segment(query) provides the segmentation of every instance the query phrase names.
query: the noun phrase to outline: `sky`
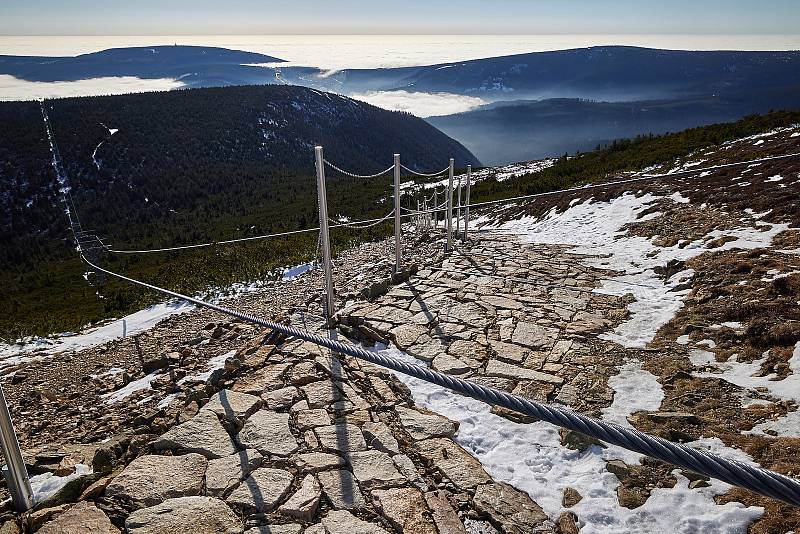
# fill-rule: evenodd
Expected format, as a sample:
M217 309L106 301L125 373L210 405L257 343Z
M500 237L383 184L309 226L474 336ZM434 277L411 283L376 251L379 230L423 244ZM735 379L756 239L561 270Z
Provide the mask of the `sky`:
M183 35L404 34L800 34L800 0L406 0L124 0L3 0L0 35Z

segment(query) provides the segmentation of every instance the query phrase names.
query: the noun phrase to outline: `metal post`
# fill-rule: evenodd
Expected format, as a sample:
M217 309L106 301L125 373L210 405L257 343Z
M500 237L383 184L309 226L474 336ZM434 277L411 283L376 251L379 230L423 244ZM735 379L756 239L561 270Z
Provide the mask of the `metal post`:
M425 195L425 191L423 188L423 196L422 207L424 214L423 213L424 221L424 228L426 232L429 230L430 214L426 212L428 211L427 199Z
M396 259L395 271L400 272L402 265L401 225L400 189L400 173L401 169L400 158L400 154L394 154L394 183L395 235L395 261Z
M459 175L457 185L457 207L456 230L456 234L458 235L460 231L461 218L462 214L462 177Z
M471 173L471 165L467 165L466 190L466 204L464 214L464 227L463 240L465 243L468 239L469 208L470 202Z
M7 483L14 507L17 512L24 512L34 507L34 497L22 455L2 388L0 385L0 444L7 464L1 468Z
M453 209L453 190L454 168L454 159L450 157L448 188L447 187L446 198L446 226L447 234L446 247L445 251L448 252L451 250L452 246L453 220L452 221Z
M438 191L435 187L434 192L434 213L432 214L434 217L434 228L438 230L438 204L439 206L438 199Z
M318 194L320 229L326 297L325 310L327 318L332 318L335 312L334 299L334 292L332 276L328 216L326 190L324 165L323 160L323 147L317 146L315 150L316 163L318 186Z
M420 201L421 200L417 199L416 203L417 209L416 207L417 212L416 219L416 232L418 235L421 231L421 229L422 217L420 213Z

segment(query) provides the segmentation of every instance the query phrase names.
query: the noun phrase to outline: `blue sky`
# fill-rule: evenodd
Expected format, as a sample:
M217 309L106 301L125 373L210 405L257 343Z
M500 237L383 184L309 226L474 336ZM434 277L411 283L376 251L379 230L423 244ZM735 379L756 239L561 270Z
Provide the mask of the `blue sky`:
M272 1L268 0L3 0L0 35L187 35L218 34L381 34L385 33L404 34L614 34L619 33L738 34L800 34L800 0L447 0L314 0Z

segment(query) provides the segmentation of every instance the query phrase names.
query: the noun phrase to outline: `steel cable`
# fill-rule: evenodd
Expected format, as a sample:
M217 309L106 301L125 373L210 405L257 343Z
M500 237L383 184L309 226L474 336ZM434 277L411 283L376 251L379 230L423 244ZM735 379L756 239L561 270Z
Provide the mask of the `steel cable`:
M717 479L796 506L800 506L800 481L768 470L646 434L637 430L602 421L562 407L553 406L435 371L427 367L410 363L332 339L184 295L104 269L92 263L81 254L82 260L91 267L106 274L187 302L321 346L337 352L435 384L492 405L506 408L561 427L581 433L644 455L650 456L685 469Z
M316 232L321 231L319 227L311 228L249 237L218 241L209 242L182 246L169 247L153 249L133 250L123 250L106 248L107 252L118 254L129 254L154 253L185 250L238 243L299 234ZM386 219L368 219L345 224L341 223L332 225L328 228L340 228L362 223L367 224Z

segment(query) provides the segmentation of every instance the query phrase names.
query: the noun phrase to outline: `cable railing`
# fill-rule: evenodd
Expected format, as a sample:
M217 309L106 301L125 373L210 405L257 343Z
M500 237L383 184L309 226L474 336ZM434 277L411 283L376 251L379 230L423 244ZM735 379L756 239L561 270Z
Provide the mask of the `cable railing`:
M373 174L368 175L364 175L358 174L344 170L328 161L323 159L323 161L326 165L340 173L350 177L361 179L370 179L379 177L395 169L395 165L394 164L388 168L380 172Z
M324 275L324 316L331 327L335 312L329 229L363 224L378 225L394 217L395 235L396 271L401 270L401 226L403 218L414 217L424 221L431 214L446 212L446 252L452 250L453 210L457 210L458 221L464 209L464 241L468 236L469 209L519 201L551 195L584 191L703 172L736 166L796 157L800 154L789 154L702 168L692 169L530 195L470 204L471 165L466 168L466 202L462 202L460 179L458 185L458 200L454 207L454 159L444 171L433 173L420 173L403 166L397 153L392 167L374 175L362 175L343 170L324 159L322 147L315 147L320 227L201 244L136 251L105 249L109 252L122 253L162 252L242 242L319 231L317 257L321 252ZM775 472L710 453L587 416L564 407L549 405L433 370L421 365L415 365L350 344L345 343L169 290L105 269L87 257L79 244L78 249L81 260L96 271L192 304L325 347L335 352L343 354L445 387L461 394L533 417L675 465L800 507L800 481ZM329 225L325 179L325 166L347 175L358 178L374 178L394 170L394 209L383 218ZM408 209L400 206L400 169L422 177L439 176L446 172L448 177L444 203L434 205L434 209ZM553 284L538 284L543 286L585 291L593 288ZM441 268L429 267L433 270L447 271ZM511 281L530 282L523 279ZM460 229L456 221L456 233Z
M406 171L413 175L421 177L436 177L441 176L448 172L451 166L445 168L440 171L432 173L424 173L416 171L404 165L401 165L401 168Z
M726 458L721 455L697 449L579 413L568 408L540 402L433 370L425 366L408 363L399 359L280 323L275 322L156 286L103 268L91 262L81 253L81 259L90 267L108 275L186 302L326 348L336 353L344 354L451 390L494 406L505 408L563 428L577 432L671 464L796 506L800 506L800 481L767 469Z

